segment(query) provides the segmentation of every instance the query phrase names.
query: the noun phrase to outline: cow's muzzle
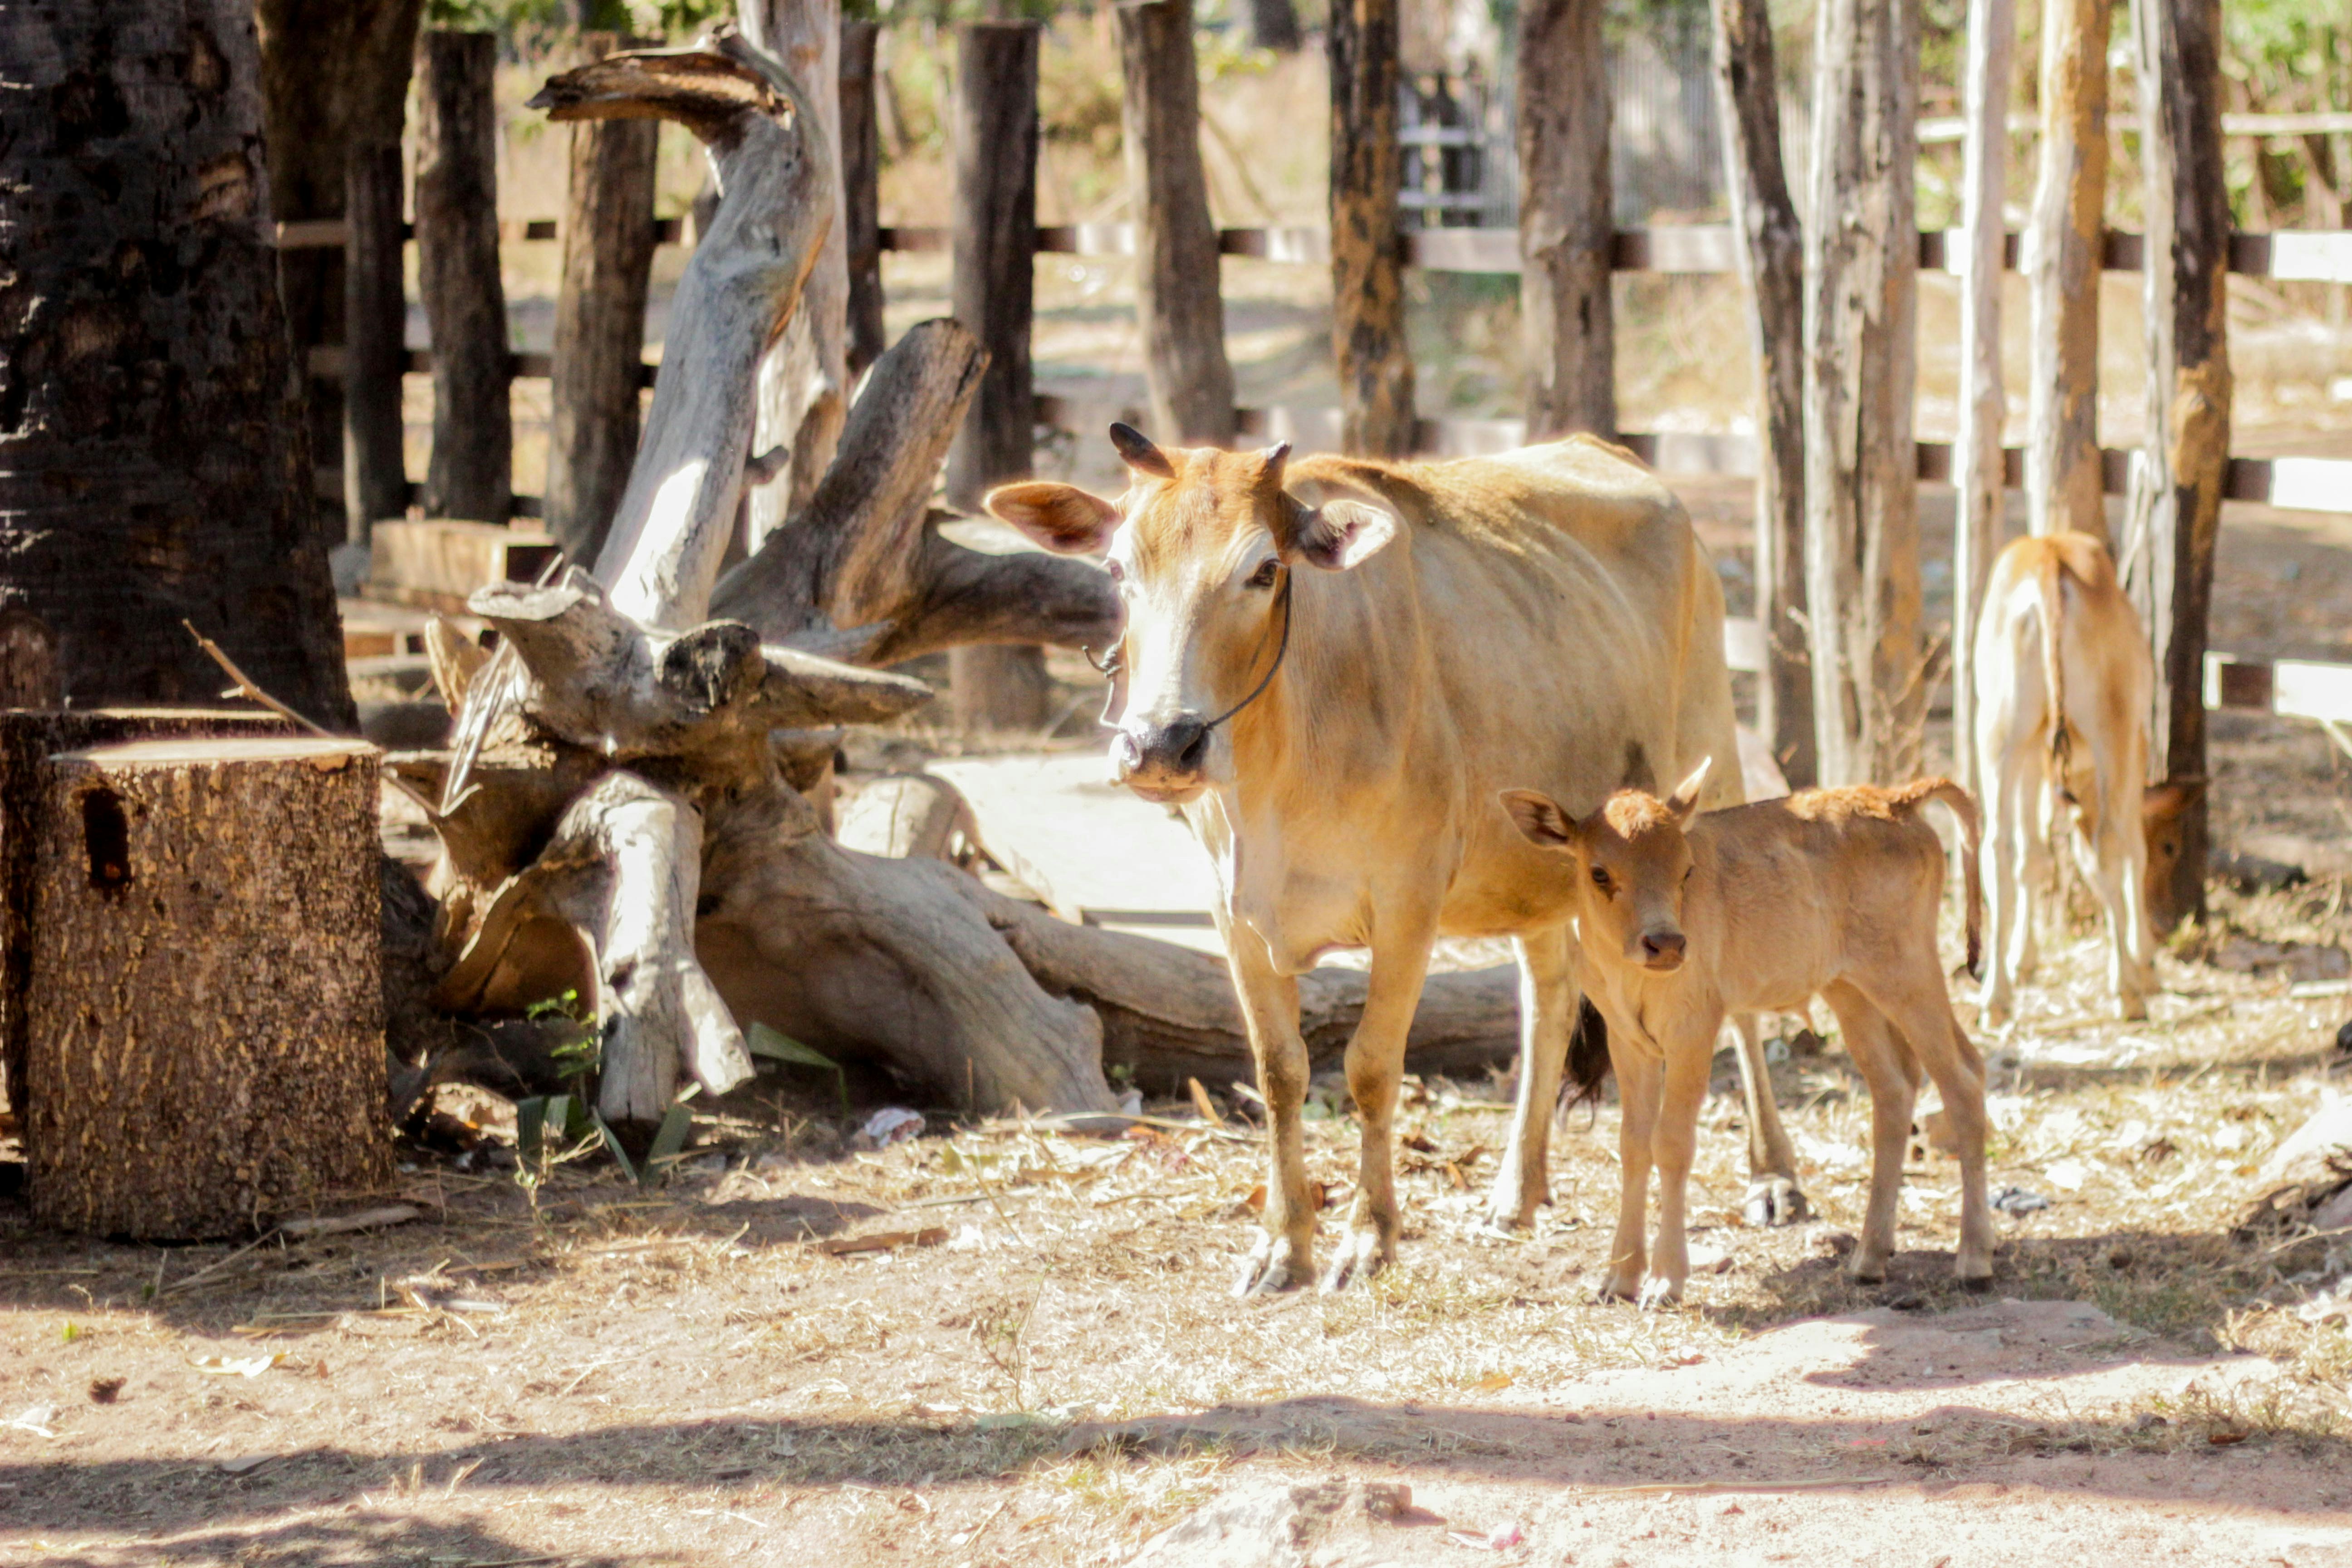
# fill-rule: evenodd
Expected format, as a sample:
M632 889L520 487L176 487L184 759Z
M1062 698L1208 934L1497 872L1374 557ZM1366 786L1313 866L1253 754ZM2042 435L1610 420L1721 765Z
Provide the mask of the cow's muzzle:
M1645 968L1656 973L1672 973L1682 967L1686 952L1686 939L1683 931L1669 930L1654 930L1643 932L1637 942L1640 960Z
M1179 803L1197 794L1208 782L1207 766L1213 731L1209 724L1196 715L1181 715L1164 723L1137 723L1122 729L1111 744L1111 763L1116 779L1146 799Z

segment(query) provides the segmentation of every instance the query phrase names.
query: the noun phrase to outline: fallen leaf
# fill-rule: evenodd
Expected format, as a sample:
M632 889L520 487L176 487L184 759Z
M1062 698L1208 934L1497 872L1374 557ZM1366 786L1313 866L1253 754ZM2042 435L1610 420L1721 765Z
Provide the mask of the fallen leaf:
M1224 1119L1208 1092L1197 1078L1189 1078L1187 1081L1188 1091L1196 1110L1204 1121L1215 1126L1223 1126Z
M1448 1541L1454 1545L1472 1550L1493 1552L1504 1551L1524 1542L1524 1535L1517 1522L1507 1522L1497 1526L1482 1534L1461 1531L1450 1531L1447 1535Z
M42 1404L28 1406L13 1417L0 1424L0 1429L19 1430L42 1438L54 1440L57 1435L48 1426L58 1415L58 1407L53 1405Z
M1509 1374L1497 1371L1489 1373L1481 1377L1472 1385L1476 1391L1484 1393L1498 1393L1513 1385L1514 1380Z
M125 1384L125 1379L119 1377L102 1377L92 1380L88 1388L88 1395L93 1403L107 1405L115 1403Z
M246 1474L283 1456L265 1453L242 1456L220 1462L219 1469L233 1476Z
M948 1228L940 1225L918 1230L880 1232L860 1237L830 1238L818 1244L819 1250L835 1256L892 1250L904 1246L930 1247L945 1243L949 1237Z
M2244 1430L2223 1429L2209 1432L2207 1440L2210 1446L2228 1446L2244 1442L2251 1434Z
M213 1375L241 1375L248 1378L257 1377L283 1362L286 1356L281 1352L268 1355L239 1358L213 1355L190 1358L189 1364L197 1371Z

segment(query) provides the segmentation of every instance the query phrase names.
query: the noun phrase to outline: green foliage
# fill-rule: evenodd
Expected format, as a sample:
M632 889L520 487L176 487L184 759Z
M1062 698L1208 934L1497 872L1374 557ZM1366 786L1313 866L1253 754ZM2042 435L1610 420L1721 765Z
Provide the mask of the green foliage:
M845 1073L839 1064L811 1047L761 1023L754 1022L748 1032L747 1046L751 1055L791 1065L811 1067L829 1071L834 1075L843 1113L846 1116L848 1110Z

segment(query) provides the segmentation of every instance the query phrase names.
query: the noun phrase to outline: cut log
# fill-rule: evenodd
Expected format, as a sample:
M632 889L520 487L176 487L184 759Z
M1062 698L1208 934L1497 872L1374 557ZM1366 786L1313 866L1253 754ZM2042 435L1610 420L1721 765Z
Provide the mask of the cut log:
M502 522L511 510L510 362L498 235L495 72L498 42L494 34L427 31L422 51L415 202L421 293L427 313L434 357L435 425L424 502L429 515Z
M1329 216L1333 309L1333 344L1341 403L1341 449L1386 458L1410 455L1415 437L1413 364L1406 335L1398 199L1402 169L1397 127L1401 62L1397 0L1336 0L1330 10L1327 44L1331 108Z
M1521 8L1517 125L1520 175L1521 300L1528 371L1527 424L1529 439L1547 439L1576 430L1614 438L1616 430L1612 286L1614 224L1611 165L1611 91L1603 38L1604 0L1531 0Z
M345 300L346 371L343 384L342 461L347 542L368 544L375 520L404 516L408 501L404 454L403 379L406 366L402 153L396 142L354 146L347 167Z
M843 847L866 854L898 858L929 858L957 862L981 847L979 829L968 801L945 781L922 773L890 775L865 784L839 812L835 836Z
M2106 117L2110 5L2105 0L2053 0L2042 8L2040 167L2023 251L2032 315L2029 426L2026 448L2026 490L2034 533L2072 530L2107 539L2102 467L2096 433L2099 286L2102 269L2104 200L2108 153Z
M1233 372L1226 355L1219 251L1201 152L1197 73L1192 0L1149 0L1116 9L1123 86L1123 139L1128 187L1138 221L1137 311L1144 339L1144 357L1156 436L1190 445L1231 447L1236 435Z
M625 121L577 125L572 132L562 273L554 325L545 523L569 561L593 563L627 483L638 443L641 377L649 278L656 240L654 209L659 127L649 121ZM622 46L616 33L590 33L582 42L589 59L602 58Z
M58 754L43 765L41 829L33 853L26 1144L32 1211L46 1225L156 1240L230 1235L337 1191L378 1185L390 1177L379 944L376 752L362 741L308 739L145 741Z

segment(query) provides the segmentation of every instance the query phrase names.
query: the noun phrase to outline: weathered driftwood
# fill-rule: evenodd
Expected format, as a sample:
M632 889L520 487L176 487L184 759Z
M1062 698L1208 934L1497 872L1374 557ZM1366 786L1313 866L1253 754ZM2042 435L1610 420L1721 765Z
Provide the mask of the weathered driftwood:
M1520 173L1521 298L1528 363L1527 425L1530 440L1582 430L1614 439L1616 429L1612 278L1614 222L1611 173L1611 95L1602 31L1604 0L1531 0L1521 8L1517 132Z
M878 215L878 178L881 157L876 93L876 63L880 27L877 21L844 21L840 45L840 152L846 280L847 370L852 382L880 357L887 345L881 272Z
M1338 0L1331 7L1327 36L1331 101L1329 216L1333 302L1333 344L1342 410L1341 447L1344 451L1387 457L1408 456L1415 441L1414 367L1407 342L1398 199L1402 170L1397 128L1400 74L1399 14L1396 0Z
M1714 65L1734 226L1741 234L1740 268L1753 303L1760 447L1755 502L1756 615L1764 634L1766 668L1758 690L1758 727L1777 763L1799 788L1813 784L1816 773L1811 679L1806 644L1804 514L1802 232L1789 186L1782 148L1770 16L1765 0L1715 0Z
M2106 118L2110 5L2104 0L2053 0L2042 9L2040 167L2023 249L2032 316L2026 488L2033 532L2074 530L2108 538L2096 428L2099 288L2102 267L2104 199L2108 155Z
M498 42L494 34L427 31L422 52L416 203L421 293L426 309L434 353L435 426L424 501L429 515L504 521L511 502L510 362L498 237L495 75Z
M27 1190L37 1216L62 1227L158 1239L229 1235L336 1190L375 1185L388 1177L376 856L377 767L365 742L293 738L143 741L59 754L40 769L45 806L31 863L34 950L27 990Z

